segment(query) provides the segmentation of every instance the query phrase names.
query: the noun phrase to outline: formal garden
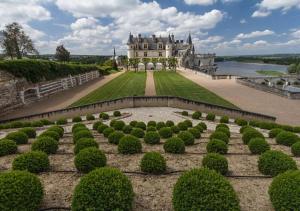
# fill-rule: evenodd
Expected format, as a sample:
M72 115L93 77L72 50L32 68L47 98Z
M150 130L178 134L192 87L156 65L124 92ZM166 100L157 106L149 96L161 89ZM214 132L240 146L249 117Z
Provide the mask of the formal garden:
M217 116L212 113L202 113L198 111L186 111L170 108L135 108L96 114L88 114L84 116L76 116L71 119L59 119L53 122L44 119L28 122L13 122L0 125L0 210L7 210L206 210L298 210L300 205L300 173L298 169L300 164L300 141L299 136L300 128L268 122L248 121L241 119L232 119L226 116Z

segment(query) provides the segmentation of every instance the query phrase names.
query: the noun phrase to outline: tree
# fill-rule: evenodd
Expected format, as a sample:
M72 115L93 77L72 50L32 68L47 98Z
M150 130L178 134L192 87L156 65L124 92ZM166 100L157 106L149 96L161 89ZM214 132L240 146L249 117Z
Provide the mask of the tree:
M159 59L157 58L152 58L151 60L154 66L155 71L156 70L157 64L159 61Z
M137 72L139 61L139 59L137 58L130 58L129 61L129 65L133 67L135 71L136 72Z
M145 73L147 69L147 65L150 63L151 59L149 58L143 58L142 61L145 67Z
M2 32L1 46L4 50L5 55L10 56L13 60L13 58L17 57L17 59L22 59L22 57L27 55L30 54L38 54L38 51L36 50L32 41L28 35L26 35L22 27L22 26L15 22L14 23L6 25L4 30Z
M127 57L123 57L125 58L122 58L122 63L126 68L127 72L129 68L129 61Z
M167 60L166 58L160 58L159 61L162 65L163 66L163 70L166 70L166 66Z
M59 45L58 47L57 45L55 57L58 61L64 62L66 62L70 61L70 52L67 50L66 49L63 45Z
M297 64L293 64L289 65L288 69L288 73L291 74L295 74L297 71Z

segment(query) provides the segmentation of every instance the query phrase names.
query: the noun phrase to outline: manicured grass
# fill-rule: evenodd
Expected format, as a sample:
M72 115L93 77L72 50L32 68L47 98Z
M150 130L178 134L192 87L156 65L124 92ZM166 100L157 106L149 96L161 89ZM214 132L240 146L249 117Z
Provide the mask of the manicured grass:
M154 72L154 77L157 95L176 96L185 98L197 101L223 106L231 108L237 108L236 106L222 98L210 91L202 87L180 75L174 72L159 71L161 72Z
M285 74L283 73L278 71L268 70L260 70L255 72L261 75L270 76L281 76Z
M72 106L79 106L87 104L94 103L100 101L115 99L123 97L132 96L144 96L145 92L146 78L146 73L144 72L140 72L136 73L132 72L126 72L96 90L82 98L78 101L71 105Z

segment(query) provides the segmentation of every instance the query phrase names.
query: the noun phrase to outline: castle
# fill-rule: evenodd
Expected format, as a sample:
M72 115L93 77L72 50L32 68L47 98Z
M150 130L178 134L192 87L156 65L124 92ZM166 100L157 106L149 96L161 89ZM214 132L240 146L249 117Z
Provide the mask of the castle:
M130 32L127 44L128 48L127 56L128 54L128 59L133 58L137 58L141 59L146 58L168 58L173 57L177 58L180 66L197 70L207 73L211 74L215 72L217 68L214 62L215 54L196 54L194 45L192 41L190 33L185 43L183 40L175 40L175 35L170 35L167 37L157 37L155 34L150 37L144 37L140 34L135 38Z

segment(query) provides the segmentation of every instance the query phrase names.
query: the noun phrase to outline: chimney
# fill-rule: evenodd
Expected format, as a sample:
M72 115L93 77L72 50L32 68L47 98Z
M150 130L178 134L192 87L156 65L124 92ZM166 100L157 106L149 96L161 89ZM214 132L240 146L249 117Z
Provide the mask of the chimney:
M141 34L138 34L138 41L141 42Z
M173 43L175 41L174 34L172 34L171 36Z
M153 33L152 38L155 43L156 41L156 37Z

